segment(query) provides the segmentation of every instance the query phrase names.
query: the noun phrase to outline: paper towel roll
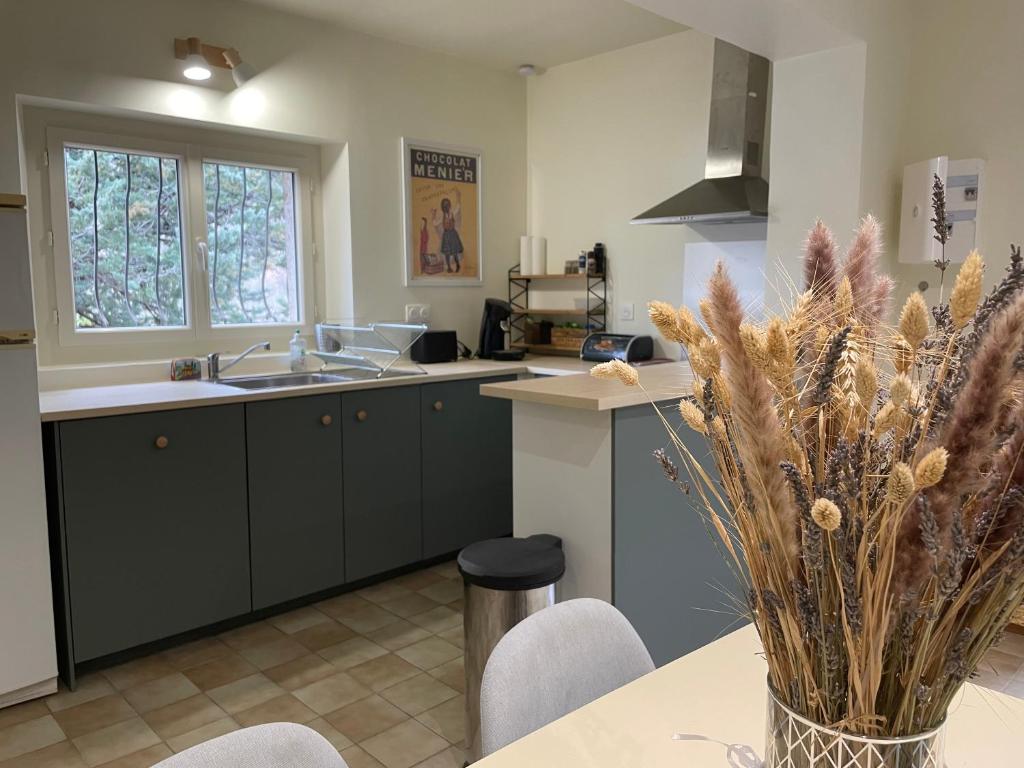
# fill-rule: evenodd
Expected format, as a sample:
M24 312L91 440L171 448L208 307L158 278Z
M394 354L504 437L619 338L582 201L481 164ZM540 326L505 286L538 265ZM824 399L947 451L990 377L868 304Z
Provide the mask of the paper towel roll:
M530 262L531 270L530 274L540 275L547 273L546 239L542 237L531 237L530 242L530 249L531 255Z
M519 265L521 274L530 274L532 263L531 261L532 257L530 243L531 238L524 234L520 239Z

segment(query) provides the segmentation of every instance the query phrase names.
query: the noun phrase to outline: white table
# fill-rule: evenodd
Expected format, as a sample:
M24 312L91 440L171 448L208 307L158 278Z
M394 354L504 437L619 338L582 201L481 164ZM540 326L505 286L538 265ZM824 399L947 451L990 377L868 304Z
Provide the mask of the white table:
M766 703L766 669L756 631L748 625L554 722L475 764L483 768L575 768L581 766L616 768L631 766L647 768L727 768L725 744L746 744L763 756ZM946 756L948 768L1020 768L1024 763L1024 700L968 684L953 705L949 716ZM674 733L697 734L723 743L672 740Z

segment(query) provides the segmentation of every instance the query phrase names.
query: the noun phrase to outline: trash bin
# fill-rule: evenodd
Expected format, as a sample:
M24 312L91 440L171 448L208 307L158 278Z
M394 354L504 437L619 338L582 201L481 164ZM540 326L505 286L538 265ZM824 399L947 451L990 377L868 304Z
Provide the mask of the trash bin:
M473 762L481 758L480 715L480 688L485 665L493 649L506 632L529 615L555 603L555 585L566 571L561 539L552 535L540 534L524 538L504 538L481 541L463 548L458 557L458 566L464 582L464 616L466 695L466 762Z

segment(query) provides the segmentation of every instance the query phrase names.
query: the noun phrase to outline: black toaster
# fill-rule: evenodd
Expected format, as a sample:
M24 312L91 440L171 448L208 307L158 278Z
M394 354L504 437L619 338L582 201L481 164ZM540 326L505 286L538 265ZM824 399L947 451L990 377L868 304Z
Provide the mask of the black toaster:
M603 332L596 332L588 335L585 339L581 348L580 359L596 362L606 362L616 359L629 363L650 360L653 356L653 340L651 336L643 335L616 334Z

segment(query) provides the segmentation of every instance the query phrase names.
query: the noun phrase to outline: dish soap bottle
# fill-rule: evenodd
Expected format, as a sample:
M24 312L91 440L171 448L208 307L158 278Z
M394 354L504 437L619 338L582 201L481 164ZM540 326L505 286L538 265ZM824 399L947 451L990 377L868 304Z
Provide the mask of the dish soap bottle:
M306 366L306 358L307 352L305 340L302 338L300 329L296 329L294 334L289 343L290 361L290 368L292 372L301 372L305 370Z

